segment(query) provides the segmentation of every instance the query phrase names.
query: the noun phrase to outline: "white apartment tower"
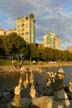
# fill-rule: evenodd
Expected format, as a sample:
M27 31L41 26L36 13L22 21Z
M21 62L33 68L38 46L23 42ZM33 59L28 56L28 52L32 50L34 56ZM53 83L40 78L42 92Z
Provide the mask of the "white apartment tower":
M49 33L43 36L43 43L44 47L48 47L56 49L61 49L61 38L60 40L59 36L55 35L57 34L50 32Z
M16 30L17 34L21 36L26 42L31 43L35 43L35 19L33 14L30 14L29 17L25 17L17 18L16 21Z
M71 54L72 52L72 46L68 46L67 49Z

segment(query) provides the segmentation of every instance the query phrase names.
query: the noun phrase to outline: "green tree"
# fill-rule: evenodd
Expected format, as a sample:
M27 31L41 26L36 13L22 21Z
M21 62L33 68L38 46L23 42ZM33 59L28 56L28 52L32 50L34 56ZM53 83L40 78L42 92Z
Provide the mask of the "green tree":
M47 60L52 61L54 58L53 49L49 48L45 48L44 52L48 54L45 54L47 59Z
M22 39L24 38L22 38L15 33L11 33L13 34L9 34L5 39L5 49L7 54L14 54L15 52L15 54L19 53L23 53L24 51L24 49L26 45L26 42Z
M24 58L24 59L29 60L30 58L30 48L29 44L26 44L26 48L25 46L23 54Z
M0 56L1 56L5 55L4 44L4 40L3 36L1 37L0 35Z
M37 60L38 58L38 49L35 44L30 44L30 60Z
M32 13L30 13L29 16L32 20L34 18L34 14Z

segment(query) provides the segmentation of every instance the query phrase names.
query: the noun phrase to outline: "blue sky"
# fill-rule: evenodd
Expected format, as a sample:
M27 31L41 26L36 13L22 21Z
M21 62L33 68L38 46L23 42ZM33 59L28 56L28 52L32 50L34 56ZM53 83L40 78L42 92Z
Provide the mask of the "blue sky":
M72 0L0 0L0 26L4 28L6 30L13 28L15 28L16 24L16 18L19 17L24 16L28 16L30 12L31 13L34 13L36 21L36 42L42 42L43 40L43 35L48 33L49 32L54 32L58 35L59 35L62 41L62 48L65 49L66 49L67 46L72 45L72 5L71 7L72 3Z

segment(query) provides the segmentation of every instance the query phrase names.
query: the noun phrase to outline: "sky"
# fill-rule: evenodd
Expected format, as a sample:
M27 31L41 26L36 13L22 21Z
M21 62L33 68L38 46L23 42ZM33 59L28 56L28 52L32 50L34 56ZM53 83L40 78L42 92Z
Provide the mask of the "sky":
M35 22L36 30L36 36L35 41L39 43L43 42L43 35L48 34L46 33L52 32L56 33L61 39L61 44L62 49L66 49L68 47L66 46L72 45L72 0L0 0L0 27L4 28L6 30L11 29L16 27L16 18L18 17L27 16L31 13L33 13L35 16L36 24Z

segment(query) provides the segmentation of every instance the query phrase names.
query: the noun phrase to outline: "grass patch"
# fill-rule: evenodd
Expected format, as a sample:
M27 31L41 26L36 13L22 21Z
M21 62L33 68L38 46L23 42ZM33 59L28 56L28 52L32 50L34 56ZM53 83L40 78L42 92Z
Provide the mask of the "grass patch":
M12 60L8 59L0 59L0 65L12 65ZM72 64L72 62L57 62L53 64L62 65L67 64ZM32 61L24 60L23 63L25 65L29 65L33 64L33 62ZM37 62L34 64L36 64L39 65L37 64L45 65L49 63L50 64L49 62ZM17 63L19 66L20 62L21 61L16 61L16 65ZM50 63L52 64L54 63Z
M0 59L0 65L12 65L12 60L8 59ZM33 63L30 61L25 60L26 61L23 61L24 66L25 65L29 65ZM16 64L20 64L20 61L16 61Z
M11 65L12 64L11 60L7 59L0 59L0 65Z

